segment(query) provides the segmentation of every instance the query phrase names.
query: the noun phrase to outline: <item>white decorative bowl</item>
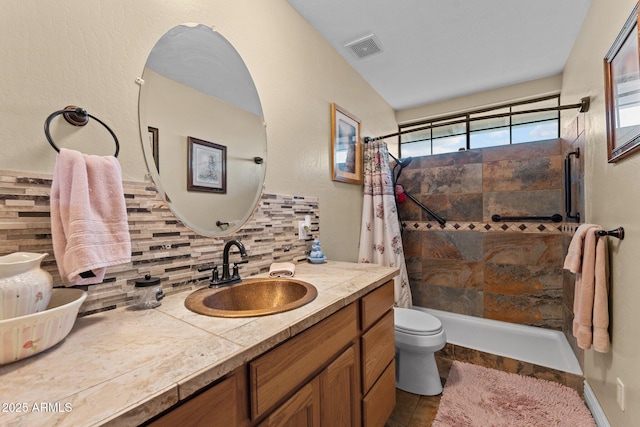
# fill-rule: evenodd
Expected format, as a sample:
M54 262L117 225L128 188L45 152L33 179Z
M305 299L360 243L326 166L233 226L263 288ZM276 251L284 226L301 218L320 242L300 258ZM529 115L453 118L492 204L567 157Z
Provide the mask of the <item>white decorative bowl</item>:
M68 335L76 321L78 310L88 295L85 291L77 289L56 289L52 290L50 302L46 310L36 313L4 320L0 320L0 365L9 363L29 357L47 349L58 343Z
M0 257L0 320L8 319L31 314L45 310L49 302L53 285L52 275L40 267L41 262L48 254L24 252L17 252Z

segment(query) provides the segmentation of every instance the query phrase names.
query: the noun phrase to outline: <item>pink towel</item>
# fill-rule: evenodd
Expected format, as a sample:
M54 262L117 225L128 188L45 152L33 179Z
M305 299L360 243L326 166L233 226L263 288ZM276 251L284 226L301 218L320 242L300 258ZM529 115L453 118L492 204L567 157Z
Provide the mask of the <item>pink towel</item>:
M563 267L576 275L573 310L574 314L573 327L573 334L577 339L577 343L580 348L589 349L593 346L596 351L607 352L609 348L609 342L608 327L609 323L608 302L608 258L606 237L597 237L596 232L602 228L592 224L582 224L577 230L570 244Z
M55 166L50 198L53 247L57 265L65 286L85 285L99 283L104 279L106 267L131 262L131 246L120 166L116 158L112 156L104 157L84 154L63 148L60 152Z

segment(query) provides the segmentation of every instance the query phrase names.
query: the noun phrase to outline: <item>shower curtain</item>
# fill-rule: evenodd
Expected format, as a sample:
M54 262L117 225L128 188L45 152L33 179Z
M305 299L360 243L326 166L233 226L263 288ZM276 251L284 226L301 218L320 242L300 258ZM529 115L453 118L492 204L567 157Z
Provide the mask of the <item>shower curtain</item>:
M396 267L400 269L399 275L394 278L395 303L397 307L411 307L412 301L404 255L391 172L389 165L389 155L387 146L384 141L373 141L365 144L364 155L364 194L362 224L360 239L359 263L373 263L385 266Z

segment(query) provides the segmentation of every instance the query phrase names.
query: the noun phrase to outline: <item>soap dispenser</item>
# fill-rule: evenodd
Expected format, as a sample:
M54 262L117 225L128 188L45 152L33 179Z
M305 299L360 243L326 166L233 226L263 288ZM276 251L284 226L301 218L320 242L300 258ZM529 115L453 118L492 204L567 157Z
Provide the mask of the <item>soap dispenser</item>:
M150 309L161 305L160 301L165 297L160 283L160 278L151 276L150 274L146 274L144 279L139 279L135 281L135 286L139 299L138 303L134 307L138 309Z

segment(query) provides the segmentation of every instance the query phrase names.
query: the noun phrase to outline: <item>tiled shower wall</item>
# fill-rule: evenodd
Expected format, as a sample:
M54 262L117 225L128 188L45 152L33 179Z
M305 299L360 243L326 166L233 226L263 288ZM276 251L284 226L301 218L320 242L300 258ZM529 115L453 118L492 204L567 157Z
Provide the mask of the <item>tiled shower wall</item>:
M563 159L566 159L568 154L578 152L580 156L576 157L574 155L570 156L571 166L571 173L570 182L572 198L571 212L574 217L577 213L580 217L580 221L583 222L585 217L584 178L585 139L584 124L584 117L578 116L565 130L562 136L562 149ZM564 333L578 358L579 362L584 360L584 350L578 348L576 339L572 336L573 306L575 283L575 275L566 270L563 270L563 285L564 295L563 299L565 316ZM566 253L571 240L572 235L565 233L563 241L563 247L564 253Z
M258 207L248 222L237 232L225 237L209 238L195 233L181 223L158 196L152 183L140 182L124 182L124 188L132 246L132 262L108 268L104 283L78 287L88 291L89 296L79 311L81 316L135 303L134 282L146 274L159 277L165 294L175 293L205 284L211 275L210 271L198 272L200 268L222 263L222 247L230 238L243 241L249 255L249 263L240 266L240 273L245 276L267 271L273 261L297 261L305 258L311 240L298 240L297 225L308 214L312 219L312 235L319 236L319 207L317 198L263 194ZM60 286L61 282L53 255L49 202L51 176L0 170L0 255L22 251L27 252L48 253L41 266L52 274L55 286Z
M559 139L416 158L404 171L399 180L406 190L448 222L442 227L410 200L400 204L399 211L404 225L403 240L414 304L420 306L510 322L562 330L567 318L572 316L563 300L565 242L576 225L541 221L492 222L491 215L512 216L547 216L564 213L563 168L562 144Z

